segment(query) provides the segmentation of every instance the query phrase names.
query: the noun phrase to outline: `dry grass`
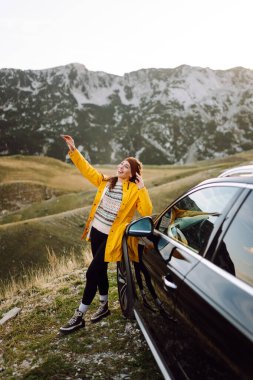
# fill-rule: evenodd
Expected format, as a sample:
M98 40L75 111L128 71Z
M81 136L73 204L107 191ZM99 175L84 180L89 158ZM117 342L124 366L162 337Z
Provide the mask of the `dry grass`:
M53 158L21 156L10 156L6 157L0 157L0 177L1 183L7 183L21 181L30 181L40 183L49 187L63 191L71 192L86 191L93 189L93 186L80 175L77 169L70 165L62 162Z
M0 179L1 183L7 183L19 181L28 181L37 182L62 191L73 192L87 191L94 190L94 187L80 175L79 171L72 165L65 163L53 158L38 156L6 156L0 158ZM160 183L162 177L166 177L166 179L181 177L185 174L200 169L202 171L203 167L214 166L226 167L248 162L252 163L253 157L253 150L221 159L196 162L189 165L166 165L158 166L144 165L144 178L148 187ZM107 175L115 175L117 165L101 165L96 167Z
M21 292L28 290L35 287L39 289L46 288L50 282L54 279L68 274L82 266L87 267L91 261L91 253L89 249L84 250L82 253L82 260L75 255L74 251L70 251L68 255L64 256L57 256L54 251L47 247L47 254L48 266L44 268L34 270L34 269L29 270L23 278L17 281L16 279L12 278L6 283L1 284L0 291L0 300L12 299L15 296Z

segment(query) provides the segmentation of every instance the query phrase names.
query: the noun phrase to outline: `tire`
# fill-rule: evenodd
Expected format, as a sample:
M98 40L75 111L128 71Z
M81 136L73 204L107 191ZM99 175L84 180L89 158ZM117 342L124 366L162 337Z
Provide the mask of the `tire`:
M132 275L130 267L130 261L128 256L127 249L126 239L124 236L123 241L123 251L122 260L119 262L117 262L117 280L118 292L119 300L123 316L128 319L134 319L134 313L133 309L134 303L133 290L133 286Z

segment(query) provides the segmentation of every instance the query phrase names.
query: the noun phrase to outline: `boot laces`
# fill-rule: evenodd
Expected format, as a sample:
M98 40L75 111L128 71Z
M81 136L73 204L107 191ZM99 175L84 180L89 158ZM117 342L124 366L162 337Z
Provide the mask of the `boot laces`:
M78 318L78 317L82 316L80 315L80 311L77 310L69 321L69 324L72 324L76 322Z
M98 308L97 313L96 311L95 315L98 315L105 310L106 306L106 301L105 303L101 303L99 307Z

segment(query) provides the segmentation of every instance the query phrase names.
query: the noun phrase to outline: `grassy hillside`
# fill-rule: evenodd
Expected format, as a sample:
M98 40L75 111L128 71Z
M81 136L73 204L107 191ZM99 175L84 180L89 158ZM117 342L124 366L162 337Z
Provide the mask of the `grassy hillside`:
M9 157L0 157L0 224L10 223L28 219L50 215L90 205L95 193L95 188L87 180L83 178L75 167L71 164L67 164L52 158L45 157L17 156L11 156ZM252 161L253 151L249 151L223 159L198 162L194 164L177 166L176 165L148 166L144 166L144 177L146 185L149 189L170 183L182 178L194 176L195 173L203 172L204 178L212 177L224 169L228 167ZM108 175L113 175L115 172L115 166L99 166L98 170ZM156 203L155 190L153 190L154 195L153 200L155 208L157 207ZM189 179L189 187L193 181ZM12 206L8 208L8 203Z
M45 217L30 219L26 221L8 224L0 226L1 261L0 272L0 280L9 279L11 276L17 279L22 277L29 269L38 268L47 264L47 255L48 249L52 249L60 256L65 255L72 247L79 257L86 244L80 240L84 224L84 220L87 218L88 212L87 207Z
M30 267L45 265L47 256L47 248L53 249L60 256L73 247L79 256L86 243L81 242L80 238L86 217L95 192L94 188L88 181L84 179L73 165L67 164L51 158L41 157L13 156L13 157L0 157L0 175L2 188L7 186L8 190L4 194L5 202L12 202L12 208L16 201L17 210L3 210L0 219L0 238L1 256L0 279L8 279L11 275L22 276ZM207 178L213 177L228 167L252 162L253 156L253 150L219 160L204 161L189 165L145 166L144 171L145 184L149 189L154 208L154 213L158 213L182 192ZM108 166L101 166L97 168L107 174L114 174L116 167ZM46 199L36 200L34 194L36 190L40 194L46 194ZM24 187L24 182L30 185ZM43 186L43 192L38 186Z
M43 184L52 188L67 192L77 192L92 189L93 187L80 176L78 170L74 168L72 164L68 164L53 158L41 156L24 156L19 155L15 156L10 156L0 157L0 183L8 183L22 180L23 181L31 181ZM106 173L111 170L106 169Z
M4 300L0 305L0 319L5 312L17 306L22 309L15 319L10 320L0 327L0 379L7 380L21 379L32 380L40 380L81 379L94 380L115 379L161 380L162 377L143 337L135 322L126 320L122 316L119 306L116 279L115 264L111 264L108 271L110 286L109 294L111 315L97 324L91 324L90 317L98 305L98 299L94 300L86 316L86 327L68 336L63 336L58 333L60 326L68 320L79 303L83 289L83 270L80 270L81 264L72 258L72 261L56 261L45 274L41 273L32 279L28 285L15 290L6 295Z

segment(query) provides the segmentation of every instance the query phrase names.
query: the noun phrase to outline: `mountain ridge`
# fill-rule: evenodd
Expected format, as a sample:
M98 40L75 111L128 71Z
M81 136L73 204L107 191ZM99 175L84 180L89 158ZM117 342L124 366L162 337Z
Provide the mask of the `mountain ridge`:
M117 163L123 156L134 155L145 163L151 164L182 163L209 158L220 157L251 149L253 136L253 70L238 67L227 70L215 70L184 65L171 69L141 69L120 76L99 71L89 71L83 64L73 63L69 65L40 70L28 70L4 69L0 70L0 127L1 134L0 155L21 154L32 154L53 156L62 160L66 160L66 149L59 136L62 132L74 135L79 150L93 163Z

